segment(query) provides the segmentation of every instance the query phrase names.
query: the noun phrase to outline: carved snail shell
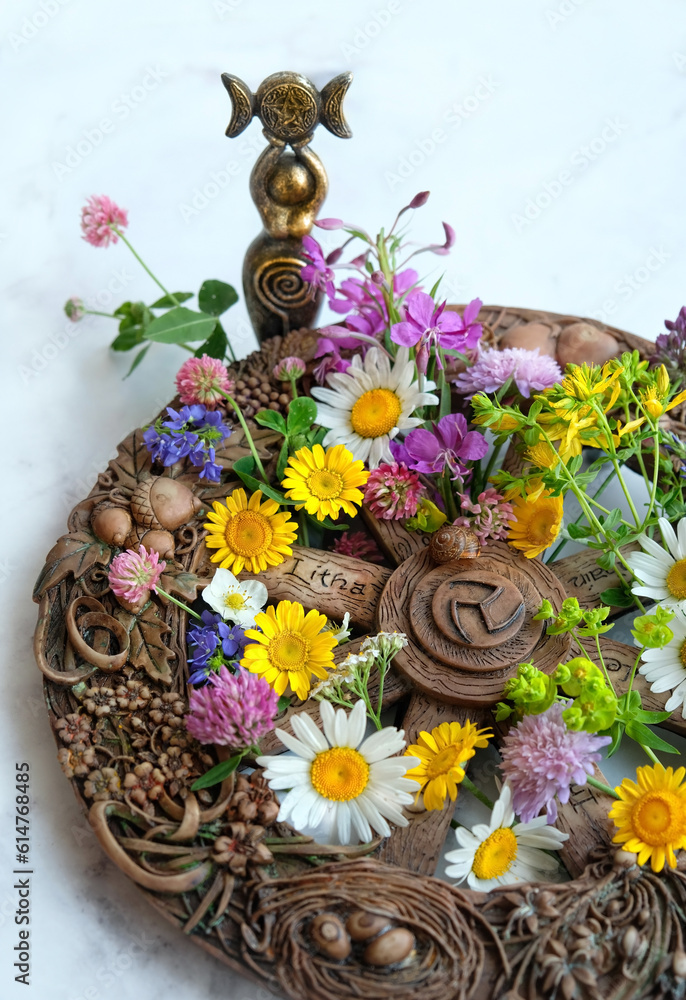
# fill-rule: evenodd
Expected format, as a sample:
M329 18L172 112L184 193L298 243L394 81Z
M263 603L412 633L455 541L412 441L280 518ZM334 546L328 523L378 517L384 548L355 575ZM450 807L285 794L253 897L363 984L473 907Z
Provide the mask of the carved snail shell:
M165 529L172 532L192 519L202 506L201 502L186 485L168 477L151 477L138 484L131 497L131 511L136 522L144 529Z
M470 529L465 527L452 525L445 525L432 534L429 549L431 557L438 563L442 564L461 559L472 559L480 556L481 546L478 536Z

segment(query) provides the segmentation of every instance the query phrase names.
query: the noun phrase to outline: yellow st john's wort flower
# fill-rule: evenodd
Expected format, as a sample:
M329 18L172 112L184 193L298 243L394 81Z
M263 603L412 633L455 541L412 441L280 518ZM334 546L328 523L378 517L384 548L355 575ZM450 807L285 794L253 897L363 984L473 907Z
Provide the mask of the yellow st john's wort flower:
M595 397L604 397L609 391L609 399L603 400L605 413L613 407L620 393L621 387L619 379L623 371L621 364L610 361L602 366L582 364L568 367L567 373L560 384L560 394L566 396L568 400L573 400L579 402L586 402Z
M255 616L256 629L246 629L245 636L256 641L246 646L241 665L252 672L263 676L280 696L289 685L298 698L304 700L310 691L312 675L323 681L327 676L327 667L333 663L333 651L338 642L332 631L326 631L327 617L312 609L306 616L302 604L284 599L275 608L271 606Z
M341 509L352 518L358 513L354 504L360 505L365 497L359 487L365 485L369 476L361 460L354 461L351 452L343 445L337 445L326 450L318 443L311 448L303 447L288 459L282 486L287 490L286 497L300 502L295 509L300 510L304 507L307 513L322 521L327 517L337 520Z
M508 543L523 553L526 558L534 558L547 549L556 539L561 528L563 512L563 496L552 496L549 490L539 489L523 498L519 495L511 498L516 521L511 524L508 531Z
M296 525L288 512L279 512L279 504L271 499L262 500L262 493L259 489L248 500L245 491L241 488L236 490L226 499L225 504L213 502L213 512L208 513L209 523L202 525L210 532L204 542L208 549L218 549L211 556L211 561L219 563L222 568L231 569L237 575L245 567L254 574L280 564L292 551L291 544L296 540Z
M463 727L459 722L443 723L429 732L423 731L419 733L417 744L408 747L406 755L417 758L420 763L405 775L418 782L424 799L424 805L427 810L443 809L447 794L453 802L457 794L457 786L465 777L464 764L475 754L475 747L486 747L489 739L493 734L490 730L478 728L468 720Z
M638 854L637 863L643 866L649 859L654 872L662 871L666 861L670 868L676 868L675 850L686 847L686 785L684 781L686 768L680 767L675 771L658 763L652 766L642 766L637 769L637 782L625 778L615 790L621 799L614 803L609 813L618 830L612 841L623 845L624 850Z
M559 441L559 454L562 461L566 463L570 458L581 454L583 446L602 447L604 440L604 436L597 426L597 414L585 404L578 412L572 409L568 412L555 410L551 413L542 412L538 418L538 422L552 442Z

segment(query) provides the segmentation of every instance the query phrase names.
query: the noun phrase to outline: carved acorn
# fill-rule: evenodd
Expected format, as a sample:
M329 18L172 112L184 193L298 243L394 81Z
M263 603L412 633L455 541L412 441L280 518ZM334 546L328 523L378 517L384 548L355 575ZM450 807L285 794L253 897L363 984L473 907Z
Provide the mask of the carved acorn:
M175 554L175 541L173 535L167 530L156 528L147 530L138 525L133 525L132 529L125 541L124 547L133 549L137 551L140 543L149 551L156 551L162 559L169 560L173 559Z
M95 506L91 515L91 526L94 533L99 539L110 545L123 547L126 539L132 530L133 524L131 514L127 508L118 505L109 500L105 500Z
M368 940L378 935L389 926L389 922L388 918L375 914L360 910L350 914L346 923L346 928L351 938L356 942Z
M384 966L396 964L407 958L415 947L415 938L411 931L402 927L396 927L378 937L368 945L363 954L363 961L367 964L377 966Z
M165 529L172 532L192 519L202 507L201 502L185 484L168 477L151 477L139 483L131 496L131 511L136 522L144 528Z
M324 912L315 917L310 926L310 935L318 950L334 960L341 961L348 957L352 948L350 939L340 919L334 914Z
M432 534L429 549L431 557L438 563L442 564L461 559L470 559L477 558L481 551L481 545L478 536L469 528L453 525L445 525Z

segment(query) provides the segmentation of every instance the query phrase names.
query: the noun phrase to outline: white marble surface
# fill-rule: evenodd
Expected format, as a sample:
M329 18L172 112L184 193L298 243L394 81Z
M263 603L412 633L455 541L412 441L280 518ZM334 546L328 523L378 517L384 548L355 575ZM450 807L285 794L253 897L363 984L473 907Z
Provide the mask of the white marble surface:
M35 615L30 588L73 503L85 494L121 439L169 398L181 351L161 347L130 381L121 381L130 359L107 351L113 332L106 319L71 326L60 311L68 295L97 296L106 308L125 298L154 298L154 289L122 245L97 251L79 239L78 209L90 193L108 193L130 210L130 238L170 287L195 289L207 276L239 281L242 254L259 226L246 189L260 128L231 143L223 136L230 108L218 74L231 70L253 86L276 69L297 68L320 84L346 68L356 73L345 107L356 138L344 143L321 130L315 142L332 182L326 212L378 228L419 189L432 189L432 200L415 222L417 239L434 240L444 218L458 231L457 247L446 263L451 295L597 316L651 338L684 302L684 111L686 107L686 23L681 0L585 0L485 0L478 4L445 0L357 0L325 4L313 0L121 1L15 0L2 6L3 181L0 199L0 244L5 432L0 592L5 612L1 748L0 991L7 999L28 995L13 979L11 792L14 759L30 761L32 777L32 996L54 1000L96 1000L170 997L251 999L266 995L203 954L158 917L99 851L57 765L30 646ZM253 345L241 305L227 322L238 352ZM239 172L203 201L196 196L232 160Z

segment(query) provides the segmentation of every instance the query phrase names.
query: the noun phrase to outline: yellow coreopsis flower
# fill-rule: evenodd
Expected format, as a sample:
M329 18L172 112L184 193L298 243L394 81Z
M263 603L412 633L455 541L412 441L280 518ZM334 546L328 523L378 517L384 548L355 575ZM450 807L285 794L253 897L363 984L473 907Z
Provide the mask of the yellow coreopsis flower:
M281 485L287 489L286 497L298 501L296 511L304 507L307 513L322 521L328 516L336 521L341 510L352 518L358 513L355 504L360 505L365 497L359 487L365 485L369 476L361 460L354 461L351 452L342 444L324 450L320 444L315 444L312 449L304 446L289 458Z
M424 805L427 810L443 809L447 796L454 802L457 794L457 786L465 777L464 764L475 754L475 748L485 748L493 734L489 729L479 729L467 719L464 726L457 722L443 723L429 732L423 731L419 733L417 743L408 747L405 755L416 758L421 762L406 773L406 777L418 782L423 793Z
M231 569L234 574L240 573L244 568L255 574L282 563L286 557L292 554L292 544L297 536L297 526L288 512L281 512L277 502L269 498L262 500L262 493L259 489L248 499L244 490L240 488L233 491L223 504L217 501L213 503L213 511L207 514L210 523L202 525L209 531L205 541L207 548L218 550L211 555L212 562L218 562L222 568Z
M539 555L555 541L561 528L563 512L563 496L552 496L550 490L542 490L539 483L532 481L534 488L526 497L516 496L512 498L513 511L516 519L508 528L508 544L522 552L526 558L533 558Z

